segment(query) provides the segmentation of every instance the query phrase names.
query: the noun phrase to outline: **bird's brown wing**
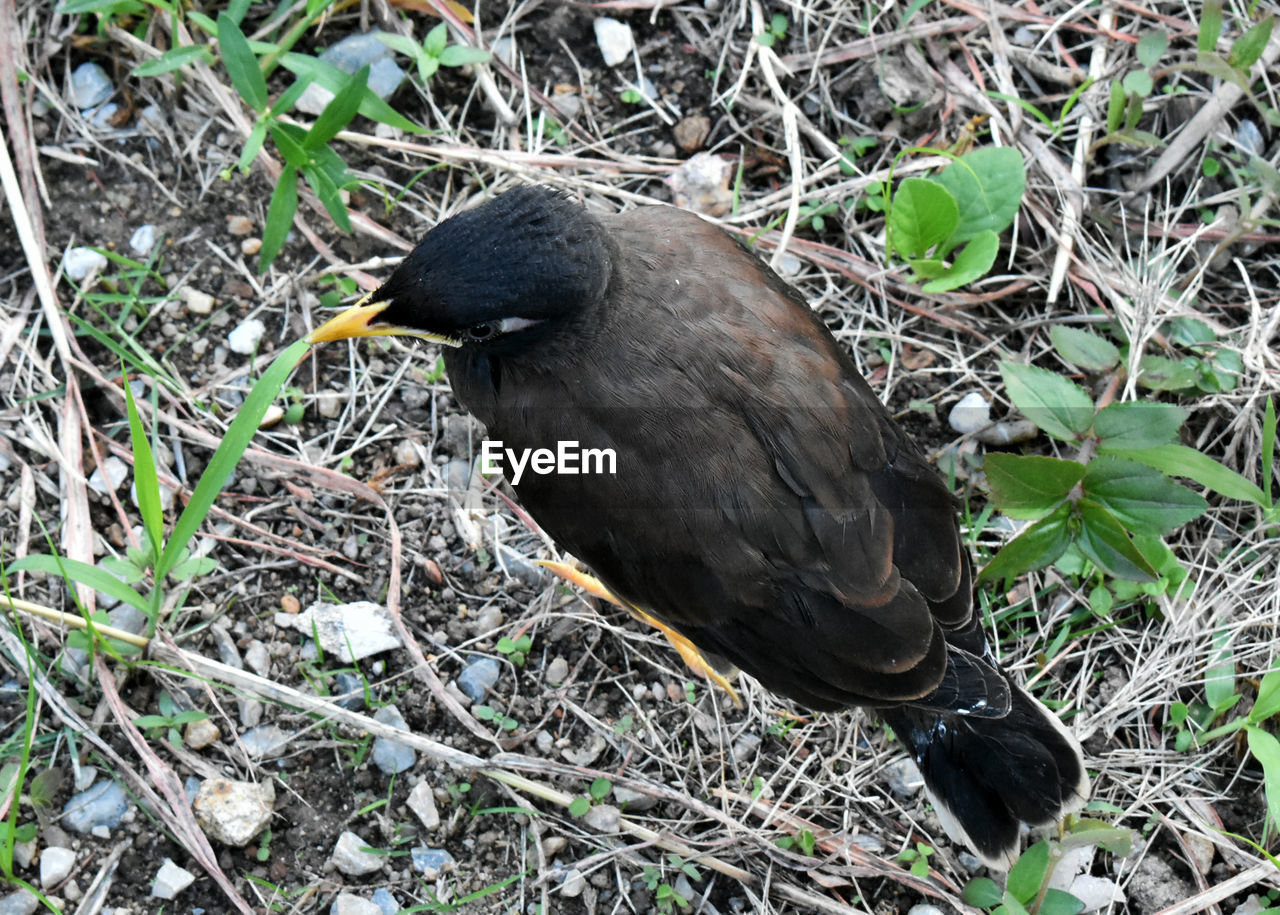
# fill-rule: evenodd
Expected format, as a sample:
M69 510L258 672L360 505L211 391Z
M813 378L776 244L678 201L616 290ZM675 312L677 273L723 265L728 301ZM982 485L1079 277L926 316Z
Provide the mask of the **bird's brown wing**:
M511 367L495 415L499 434L548 442L564 438L617 451L617 477L527 478L516 490L539 523L620 595L647 609L702 647L727 658L771 689L818 709L922 699L939 688L965 702L988 690L980 661L973 677L947 658L964 649L946 642L970 621L969 582L949 492L909 438L897 427L825 327L772 273L718 230L681 211L651 207L611 225L618 250L607 331L581 354L573 372L578 385L560 384L554 410L545 406L559 378Z

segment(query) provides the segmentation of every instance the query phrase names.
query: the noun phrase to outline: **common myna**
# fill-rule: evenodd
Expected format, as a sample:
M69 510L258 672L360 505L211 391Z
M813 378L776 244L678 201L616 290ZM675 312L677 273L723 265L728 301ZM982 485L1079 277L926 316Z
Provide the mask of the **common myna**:
M918 763L944 828L996 867L1016 857L1020 824L1044 825L1081 806L1089 789L1079 744L1058 719L1011 680L994 659L973 602L970 563L959 536L952 494L917 446L892 419L836 340L795 291L723 231L682 210L652 205L618 215L595 215L554 190L520 186L436 225L375 293L314 331L311 342L375 335L414 335L445 344L444 363L457 398L514 457L539 452L614 455L614 468L527 462L521 475L507 474L525 508L561 548L584 561L618 601L650 614L696 662L700 653L716 668L734 664L768 688L816 711L859 705L877 709Z

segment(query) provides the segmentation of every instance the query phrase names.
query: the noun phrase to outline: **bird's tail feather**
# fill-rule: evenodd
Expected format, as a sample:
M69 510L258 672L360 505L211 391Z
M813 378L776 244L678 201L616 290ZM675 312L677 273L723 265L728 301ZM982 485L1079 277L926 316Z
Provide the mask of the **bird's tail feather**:
M882 717L902 740L921 770L928 793L943 826L952 839L964 842L989 866L1007 870L1018 855L1020 825L1040 826L1052 823L1083 806L1090 788L1079 742L1051 712L1023 690L1011 684L1010 712L1002 718L969 717L907 707L882 710Z

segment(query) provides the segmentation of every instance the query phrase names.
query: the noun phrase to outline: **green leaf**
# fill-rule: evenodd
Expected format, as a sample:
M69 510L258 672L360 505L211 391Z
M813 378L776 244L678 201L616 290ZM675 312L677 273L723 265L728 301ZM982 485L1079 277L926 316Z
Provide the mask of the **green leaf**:
M1000 904L1002 893L998 886L990 878L979 877L970 881L962 890L962 899L970 905L981 908L989 908Z
M264 143L269 124L267 119L258 121L251 130L238 160L237 167L245 171L250 167Z
M609 795L612 789L612 782L607 778L602 777L594 780L589 788L589 793L592 798L598 801L602 800Z
M1245 727L1249 750L1262 766L1264 778L1264 788L1267 804L1268 816L1273 826L1280 827L1280 742L1271 734L1254 725L1249 725Z
M1126 94L1118 81L1112 81L1110 91L1107 115L1107 134L1113 134L1119 131L1122 125L1123 117L1127 103Z
M1262 486L1260 491L1263 495L1265 508L1272 508L1272 486L1273 464L1277 440L1278 427L1277 416L1273 397L1269 395L1265 404L1262 432L1261 453L1261 474Z
M576 797L570 804L568 808L570 815L576 818L580 818L586 814L590 808L590 802L588 798L584 797Z
M352 231L349 215L340 195L338 187L323 169L309 167L302 169L308 183L326 209L336 225L343 231L348 233Z
M132 606L148 615L152 612L149 603L142 595L101 568L74 559L57 557L47 554L32 554L7 564L5 569L9 574L26 570L38 571L61 577L65 574L66 578L78 583L84 584Z
M1207 54L1213 52L1221 35L1223 23L1222 4L1221 0L1207 0L1201 9L1201 17L1197 40L1197 48L1198 52Z
M309 55L291 52L280 56L280 64L304 80L313 81L337 95L348 83L350 76L334 66ZM366 88L358 111L363 116L415 134L426 133L427 129L411 122L371 91Z
M279 354L254 385L211 458L196 486L187 505L175 525L156 568L156 579L161 580L172 569L180 552L196 533L228 478L252 440L266 411L293 370L311 347L305 340L298 340Z
M445 48L439 57L440 65L454 68L474 64L488 62L491 57L490 52L477 48L461 45L452 45Z
M942 276L927 283L921 288L924 292L932 294L949 291L969 283L986 274L994 264L999 248L999 239L995 232L984 230L973 238L954 258L951 265Z
M904 258L921 257L951 236L957 224L958 213L956 201L949 191L937 182L922 178L908 178L901 183L893 196L889 219L889 233L894 249Z
M126 375L124 387L132 450L134 457L134 488L140 512L155 558L163 541L163 512L154 457L132 393L132 386Z
M1176 361L1165 357L1144 354L1139 363L1138 383L1154 390L1181 390L1195 386L1197 378L1193 360Z
M119 557L107 556L98 561L98 566L127 584L133 584L145 578L145 572L128 559Z
M1022 456L993 452L985 457L983 465L987 480L991 487L993 500L999 510L1014 519L1037 519L1049 513L1061 503L1085 474L1085 466L1077 462L1037 456Z
M1208 705L1216 711L1224 708L1228 702L1235 700L1235 658L1229 647L1230 632L1224 629L1215 633L1214 638L1215 653L1206 669L1205 678L1205 694Z
M950 238L953 245L973 239L987 230L998 234L1011 225L1020 205L1026 183L1025 168L1021 154L1014 148L992 146L972 150L950 164L939 173L936 180L951 193L958 207L958 223Z
M137 77L151 77L178 70L200 58L211 64L214 57L206 45L186 45L171 48L159 57L139 65L131 70L131 75Z
M1049 865L1050 851L1047 840L1041 840L1028 848L1009 871L1006 887L1007 892L1025 906L1037 897L1045 879Z
M1054 562L1064 553L1072 540L1067 521L1070 507L1064 505L1051 515L1030 526L1017 537L1005 545L980 573L979 581L999 581L1011 579L1028 571L1041 568Z
M1186 411L1179 406L1151 401L1111 404L1099 411L1094 422L1094 432L1100 442L1100 450L1147 448L1165 445L1175 441L1177 434L1187 417Z
M1050 339L1055 349L1064 360L1078 368L1099 373L1110 371L1120 362L1120 352L1112 342L1090 331L1062 325L1055 325L1050 328Z
M310 165L312 161L312 155L303 148L301 132L296 126L285 124L272 124L270 128L270 134L285 161L290 168L297 169L304 168Z
M1171 476L1186 477L1226 497L1259 505L1263 504L1263 493L1259 488L1245 478L1195 449L1179 444L1168 444L1160 446L1138 449L1128 449L1109 446L1099 451L1151 466Z
M423 42L423 46L426 53L433 57L439 58L446 47L448 36L446 23L441 22L430 30Z
M917 277L925 279L933 279L946 275L949 269L947 265L942 259L934 257L924 258L906 258L907 262Z
M1085 909L1085 903L1070 893L1056 889L1050 888L1046 890L1045 895L1037 911L1037 915L1078 915Z
M177 563L170 574L179 581L186 581L206 575L218 568L218 563L215 559L206 556L191 558Z
M1076 542L1082 553L1102 571L1114 577L1141 582L1155 581L1157 577L1156 571L1136 547L1119 521L1104 507L1088 499L1081 499L1077 504L1082 524L1079 536Z
M1228 62L1231 66L1245 71L1259 60L1271 37L1275 20L1275 16L1270 16L1249 29L1234 42L1228 56Z
M1280 670L1273 670L1265 674L1260 684L1254 706L1249 715L1249 722L1259 724L1280 713Z
M1093 422L1094 412L1092 400L1082 388L1052 372L1028 365L1006 361L1001 363L1001 372L1009 397L1017 408L1040 429L1059 439L1073 441L1089 429Z
M1083 489L1088 496L1106 508L1130 529L1165 535L1202 514L1208 507L1207 502L1198 494L1172 481L1158 470L1132 461L1106 456L1100 456L1088 464L1084 474Z
M259 273L265 272L282 248L292 224L293 217L297 208L297 171L291 167L287 167L282 171L272 195L264 228L260 258Z
M325 145L340 131L349 125L358 111L367 87L370 68L367 64L357 73L349 78L346 84L325 107L302 141L302 148L309 150L314 150Z
M1136 53L1139 61L1144 67L1153 68L1157 65L1167 49L1168 43L1168 38L1165 32L1161 30L1155 30L1143 34L1139 39L1136 49Z
M267 88L260 66L240 28L232 18L224 12L218 15L218 42L224 65L234 87L249 106L258 113L266 113L268 97Z
M1127 93L1145 98L1150 95L1154 87L1151 75L1144 70L1133 70L1126 74L1122 81L1122 86Z

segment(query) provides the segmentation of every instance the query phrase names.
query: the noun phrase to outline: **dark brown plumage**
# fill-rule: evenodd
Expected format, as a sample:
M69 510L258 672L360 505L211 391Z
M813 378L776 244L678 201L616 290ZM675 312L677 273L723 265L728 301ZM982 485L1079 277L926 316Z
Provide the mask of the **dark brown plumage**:
M912 440L896 425L835 339L791 288L719 229L673 207L649 207L614 216L596 216L552 191L524 186L436 226L371 299L317 331L314 340L385 333L412 333L452 344L443 357L456 396L507 449L553 448L562 440L616 452L616 475L526 474L515 488L524 507L562 548L581 559L616 596L649 612L707 653L745 670L770 689L819 711L857 705L878 708L920 764L944 822L992 863L1007 862L1017 844L1019 823L1047 824L1082 801L1088 785L1077 744L1055 718L1010 681L994 661L973 608L969 561L958 536L952 495Z

